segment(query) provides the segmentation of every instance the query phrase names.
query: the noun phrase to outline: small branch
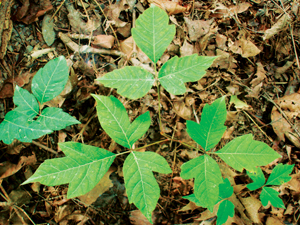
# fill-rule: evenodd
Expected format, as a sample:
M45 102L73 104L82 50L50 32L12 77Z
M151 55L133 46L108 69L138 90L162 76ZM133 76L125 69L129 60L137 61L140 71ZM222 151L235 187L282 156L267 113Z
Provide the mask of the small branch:
M46 146L39 143L40 142L32 141L32 143L41 148L52 153L57 155L58 153L52 149Z

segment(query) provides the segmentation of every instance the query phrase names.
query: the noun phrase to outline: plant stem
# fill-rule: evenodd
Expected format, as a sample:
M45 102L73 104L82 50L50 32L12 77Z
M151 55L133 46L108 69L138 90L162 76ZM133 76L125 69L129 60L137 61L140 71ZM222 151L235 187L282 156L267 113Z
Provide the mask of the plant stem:
M194 149L203 153L207 153L203 150L201 149L199 149L190 145L179 140L174 139L171 137L162 132L161 131L161 135L162 135L170 140L174 141L172 142L177 142L183 145L192 149Z
M161 115L161 105L160 94L160 90L158 78L158 72L157 74L156 64L154 64L155 76L155 78L157 86L158 102L158 107L159 123L160 131L162 131Z

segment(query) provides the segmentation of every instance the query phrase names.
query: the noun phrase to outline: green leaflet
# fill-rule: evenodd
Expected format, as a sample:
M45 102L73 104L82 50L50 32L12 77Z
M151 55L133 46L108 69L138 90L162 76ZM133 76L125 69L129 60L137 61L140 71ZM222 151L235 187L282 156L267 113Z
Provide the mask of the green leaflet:
M39 112L39 106L37 101L35 97L25 89L23 89L16 85L13 100L14 104L18 106L18 107L13 110L16 111L17 111L22 114L28 118L28 120L32 120Z
M226 129L224 125L226 119L227 111L226 113L225 97L221 97L215 101L210 105L206 104L204 107L201 117L200 125L193 121L187 121L187 131L191 138L204 148L205 151L207 151L214 147L218 143L222 137Z
M225 200L220 203L217 214L217 225L221 225L225 223L226 223L227 220L229 216L232 217L234 216L234 210L235 206L234 205L231 201L227 200Z
M203 207L201 201L200 203L199 199L197 199L194 193L186 196L184 196L181 198L186 199L192 202L193 202L198 206Z
M263 186L265 182L265 177L260 167L257 167L253 172L247 171L247 175L253 180L253 183L248 184L247 187L248 189L252 191L257 189Z
M12 143L14 139L17 139L22 142L32 142L33 139L36 139L46 134L52 133L52 130L49 129L38 122L37 121L33 121L16 110L12 110L6 114L4 119L0 125L0 131L1 129L0 138L4 143L8 144Z
M107 87L116 88L118 93L123 96L132 99L137 99L142 97L147 94L147 93L151 88L155 80L154 81L153 75L144 69L143 68L131 66L132 67L127 67L113 71L98 79L97 80Z
M277 165L276 165L272 171L272 172L267 181L266 185L280 185L291 180L291 178L289 175L292 171L294 167L294 165L284 165L281 163Z
M67 126L75 124L80 124L80 122L71 116L67 113L63 112L61 108L49 107L43 110L40 116L37 120L39 122L49 129L54 130L59 130L63 129Z
M279 193L280 192L278 192L272 188L268 187L263 187L262 191L260 195L260 199L262 203L262 204L265 208L267 206L269 201L270 201L271 205L278 208L284 208L285 210L285 206L282 200L278 197Z
M217 163L210 156L206 155L202 155L189 161L185 163L181 166L181 172L180 176L184 179L188 179L195 178L194 185L194 193L197 198L202 203L203 207L207 208L212 212L215 205L218 199L219 195L219 184L223 183L223 181L219 167Z
M186 92L186 88L184 83L197 81L203 77L206 73L206 69L208 69L217 57L199 56L196 54L179 58L176 56L171 59L164 64L161 68L158 75L159 80L162 86L169 92L174 95L181 95Z
M35 75L32 80L32 91L35 96L41 104L51 100L62 92L67 82L69 73L67 64L66 59L62 56L54 59L48 62L43 68L39 69Z
M143 213L148 220L152 223L152 212L155 208L160 194L160 190L158 185L152 172L153 171L165 174L171 173L172 172L166 160L161 156L155 153L151 152L132 152L127 157L124 163L123 170L124 177L126 190L127 195L130 203L134 203L139 210Z
M130 124L130 121L125 108L121 102L116 98L112 96L108 97L99 95L92 95L97 102L97 112L99 121L102 127L109 136L115 141L119 144L125 147L130 148L140 137L144 135L149 128L151 123L151 120L149 111L139 116L134 122Z
M166 49L173 39L176 32L175 25L168 25L169 19L167 13L163 10L156 6L152 5L145 11L140 15L136 21L136 27L131 29L132 35L134 40L139 48L156 64Z
M252 134L249 134L236 138L227 144L220 150L215 153L230 166L235 169L241 172L244 168L250 171L255 171L257 166L262 166L266 165L270 163L281 156L265 143L253 140L252 138Z
M79 143L71 142L67 142L58 144L66 156L67 157L50 159L41 164L34 174L27 180L22 185L34 182L39 182L42 184L50 186L65 184L69 183L69 188L67 194L67 198L73 198L84 194L90 191L101 179L107 171L114 160L115 156L116 155L104 149Z
M228 179L228 178L224 179L223 180L223 184L222 182L219 186L219 196L220 200L229 198L233 193L234 192L229 180Z

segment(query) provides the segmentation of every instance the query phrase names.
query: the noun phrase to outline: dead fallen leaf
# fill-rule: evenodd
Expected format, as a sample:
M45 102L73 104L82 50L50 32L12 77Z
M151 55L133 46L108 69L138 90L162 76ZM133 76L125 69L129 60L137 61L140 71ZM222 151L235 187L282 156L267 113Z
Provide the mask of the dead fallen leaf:
M194 51L194 46L191 44L185 39L184 43L180 49L180 53L181 57L192 55Z
M283 15L270 29L266 30L264 35L263 38L265 40L269 39L282 30L291 22L291 18L290 18L289 14L285 13Z
M258 55L261 51L250 41L245 39L241 39L233 43L231 42L228 43L229 49L234 53L239 54L243 57L245 58L252 57Z
M246 210L247 211L250 218L254 223L261 223L261 219L264 215L265 214L261 213L258 212L261 206L262 206L261 201L256 198L252 196L245 198L240 198L240 199Z
M275 217L268 217L266 221L266 225L283 225L286 224L282 222L282 221Z
M22 22L26 24L30 24L38 20L38 16L39 17L43 15L49 11L53 9L53 7L51 1L47 0L33 1L35 0L22 0L21 2L22 6L19 6L12 16L12 20Z
M181 117L187 120L190 120L191 118L192 112L191 108L186 106L184 102L184 100L180 99L176 100L173 104L174 108L173 109L176 114Z
M181 0L177 1L163 0L148 0L149 3L157 6L164 10L170 15L172 15L182 13L189 12L191 8L191 5L189 4L182 5L183 1Z
M32 165L36 163L36 157L34 153L33 154L33 155L27 157L25 156L21 156L19 161L18 164L14 164L8 161L6 161L2 163L0 163L0 179L2 179L10 176L18 172L23 166L28 165Z
M136 225L151 225L151 224L147 219L141 212L140 210L134 210L130 212L130 218L131 224ZM153 221L155 221L154 216L154 215L153 213L152 220Z
M280 141L285 141L285 137L287 137L296 147L300 148L300 141L298 136L296 135L294 130L288 122L278 110L275 106L274 106L271 113L272 125L274 131L278 137ZM287 95L280 98L275 101L282 110L284 112L296 129L300 130L300 122L299 118L300 106L300 94L298 93L292 93L294 94Z
M55 34L56 36L54 29L54 23L53 18L51 21L51 15L47 14L48 15L45 15L43 20L42 27L42 31L43 37L47 45L50 46L54 43L55 39Z
M115 40L114 36L110 35L96 35L98 36L94 36L94 40L91 43L96 46L105 48L110 49L113 47L114 41Z
M127 2L126 0L119 0L121 1L116 1L116 3L114 4L110 4L110 6L105 8L104 11L104 12L111 21L108 22L112 24L113 24L117 27L123 27L128 23L119 19L120 13L125 10L129 9L130 7Z
M192 20L187 17L184 17L184 19L187 25L188 29L189 36L191 41L197 41L197 39L203 36L208 33L211 25L214 20L215 19L207 20Z

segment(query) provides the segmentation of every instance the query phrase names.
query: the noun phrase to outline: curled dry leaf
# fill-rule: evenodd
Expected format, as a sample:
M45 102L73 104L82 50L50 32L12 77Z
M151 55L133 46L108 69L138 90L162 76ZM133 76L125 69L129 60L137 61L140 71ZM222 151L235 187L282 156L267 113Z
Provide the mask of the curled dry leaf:
M0 163L0 179L2 179L10 176L18 172L23 166L28 165L35 164L37 160L35 155L33 152L33 155L27 157L25 156L21 156L20 160L19 160L18 164L14 164L8 161L6 161L2 163Z
M173 108L175 113L179 116L187 120L190 120L191 118L192 112L191 108L186 106L184 102L185 101L180 99L176 101L173 104L174 108Z
M151 225L151 224L147 219L141 212L140 210L134 210L130 212L130 218L131 224L136 225L142 225L140 224L147 225ZM155 221L154 215L153 213L152 220Z
M157 6L164 10L170 15L172 15L182 13L189 12L191 8L191 5L186 5L188 4L182 5L182 0L177 1L163 0L148 0L149 3Z
M258 55L261 51L250 41L245 39L241 39L233 43L231 42L228 43L229 49L234 53L239 54L243 57L245 58L252 57Z
M197 41L197 39L203 36L209 32L211 24L212 24L213 20L214 19L208 20L191 20L187 17L184 17L184 19L187 25L188 29L189 36L191 41Z
M105 48L110 49L113 47L114 41L115 40L114 36L110 35L98 35L93 38L92 44L96 46Z
M269 39L282 30L291 22L291 18L290 17L286 12L270 29L266 30L264 35L263 38L265 40Z
M254 223L258 223L259 224L261 223L261 219L264 214L258 212L260 208L262 205L260 201L256 197L250 196L251 197L244 198L240 198L241 201L245 208L248 213L249 216Z
M108 21L113 24L117 27L123 27L128 23L121 20L119 18L121 12L130 8L130 7L126 0L119 0L121 1L116 1L116 3L115 4L111 4L109 7L105 8L104 12L111 21Z
M273 107L271 115L273 129L276 134L281 141L285 141L285 137L287 137L296 147L300 148L300 141L294 129L300 130L300 121L299 117L300 107L300 94L298 93L292 93L294 94L287 95L282 97L275 101L285 114L294 126L294 128L292 128L290 124L278 110L275 106Z
M215 5L215 8L212 10L213 16L214 17L220 18L233 17L237 14L242 13L248 10L248 9L251 5L250 3L246 2L240 3L236 3L238 4L227 7L221 3L219 2L218 1Z

